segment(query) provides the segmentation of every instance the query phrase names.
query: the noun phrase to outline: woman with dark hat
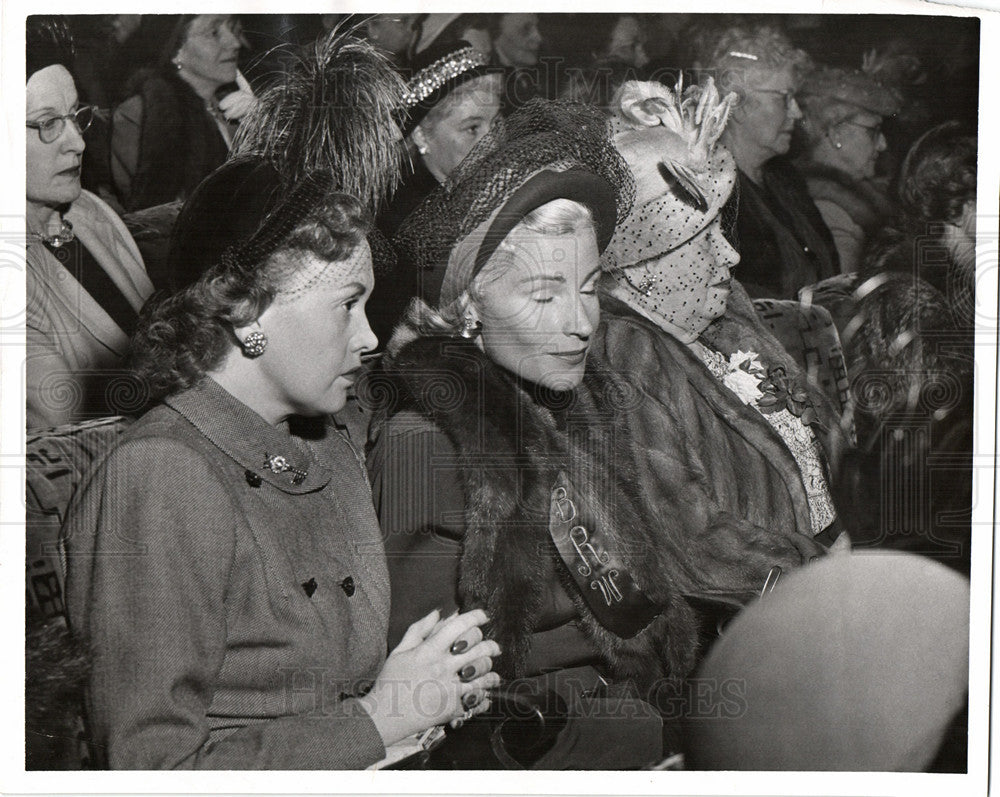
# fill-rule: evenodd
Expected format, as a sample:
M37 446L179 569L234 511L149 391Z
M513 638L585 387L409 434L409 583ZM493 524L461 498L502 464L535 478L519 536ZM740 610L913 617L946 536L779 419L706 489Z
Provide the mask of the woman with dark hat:
M489 58L464 41L434 44L422 53L415 63L400 103L401 128L410 158L410 170L389 206L380 217L379 224L387 235L393 235L407 215L435 188L446 180L454 169L489 130L499 111L500 75L488 73Z
M128 405L136 396L122 365L140 306L153 290L137 246L121 220L101 199L81 187L81 157L85 147L82 135L92 121L95 108L80 105L72 73L72 44L65 23L33 16L28 25L26 84L27 112L26 150L27 292L27 427L44 428L126 410L116 398Z
M488 72L488 58L464 41L433 45L418 56L402 97L398 113L406 149L406 160L401 184L377 219L378 229L391 238L405 219L427 195L444 182L480 139L487 134L500 109L500 75ZM404 257L397 262L395 272L378 281L370 305L369 315L373 328L381 340L387 340L410 300L417 294L414 270Z
M178 16L162 49L157 69L138 72L131 83L133 94L114 111L111 138L111 172L124 210L133 211L186 198L204 177L226 160L239 120L254 104L253 92L236 68L243 41L238 18L222 13Z
M172 254L175 285L146 308L135 342L135 364L157 404L131 427L85 486L65 528L68 567L67 600L72 627L90 652L89 717L93 740L111 768L361 768L379 761L393 743L469 712L497 680L489 671L496 644L481 641L482 611L450 617L432 611L410 627L392 654L384 657L390 587L360 455L325 417L341 409L366 352L376 345L363 311L372 284L371 255L364 238L367 215L356 199L333 191L330 174L315 174L288 186L274 167L259 158L240 158L215 171L195 192L178 220ZM464 653L450 652L461 639Z
M399 745L418 748L428 729L488 708L485 692L498 681L490 671L497 643L482 641L483 611L444 618L438 610L424 614L386 658L389 588L382 543L360 454L332 420L360 371L362 355L377 344L363 313L373 283L368 211L344 187L370 199L395 177L389 98L399 81L370 46L331 34L262 100L242 143L251 151L212 172L186 203L176 225L170 253L171 286L146 306L134 343L134 367L147 386L153 407L126 432L84 485L64 527L69 622L89 655L88 720L98 757L111 768L362 768L376 764ZM342 128L340 109L349 102L355 109ZM331 103L317 108L314 97L327 96Z
M599 255L631 201L632 180L610 143L601 112L578 105L535 101L498 124L451 176L403 225L396 240L421 268L423 300L416 300L388 346L383 370L363 386L362 399L383 401L373 424L369 464L376 504L385 535L394 599L390 640L428 606L485 607L493 620L488 633L502 645L498 670L511 679L553 671L571 706L602 681L630 682L648 694L663 675L684 673L691 667L695 643L689 610L673 591L672 553L655 543L653 527L635 490L627 445L612 420L616 401L627 400L628 391L587 355L598 320L596 297ZM642 764L660 752L644 747L640 731L626 745L629 723L604 723L604 743L580 751L572 763L550 757L536 766L617 767Z

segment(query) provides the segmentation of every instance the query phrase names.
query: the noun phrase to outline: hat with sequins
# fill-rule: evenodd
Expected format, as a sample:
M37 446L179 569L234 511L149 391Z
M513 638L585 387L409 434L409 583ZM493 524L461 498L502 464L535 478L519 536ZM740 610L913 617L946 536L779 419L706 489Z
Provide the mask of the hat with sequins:
M412 75L408 81L398 110L399 122L404 136L409 136L432 109L440 103L455 89L471 80L487 73L490 58L477 50L466 40L435 43L415 59Z
M620 269L659 257L682 245L711 223L725 206L736 183L737 169L731 153L716 144L725 126L735 94L721 100L711 77L704 84L684 89L680 83L672 90L661 83L630 81L622 86L615 102L612 124L615 144L632 170L636 184L636 201L629 216L618 227L603 257L606 270Z

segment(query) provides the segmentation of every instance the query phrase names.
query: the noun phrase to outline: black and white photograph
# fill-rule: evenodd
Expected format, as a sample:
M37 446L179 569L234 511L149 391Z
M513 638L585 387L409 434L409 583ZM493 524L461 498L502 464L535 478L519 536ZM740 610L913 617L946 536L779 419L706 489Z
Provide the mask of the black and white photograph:
M3 528L8 656L2 790L9 793L128 792L679 794L988 794L990 783L1000 187L995 88L1000 11L916 2L663 6L416 7L207 3L192 9L5 3L2 83L11 154L0 224ZM26 114L23 149L15 113L23 65Z

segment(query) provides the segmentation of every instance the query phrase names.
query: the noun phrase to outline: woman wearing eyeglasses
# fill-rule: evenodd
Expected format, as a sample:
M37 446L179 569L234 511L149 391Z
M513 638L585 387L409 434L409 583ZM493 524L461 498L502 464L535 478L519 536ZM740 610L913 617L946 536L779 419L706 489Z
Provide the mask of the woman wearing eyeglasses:
M868 237L880 229L893 210L889 200L874 181L878 157L888 146L882 131L883 120L899 111L900 100L897 93L864 72L820 66L807 77L801 93L804 113L802 128L806 136L808 154L798 166L806 181L809 192L832 234L838 250L841 272L856 272Z
M93 118L94 108L80 105L71 71L72 46L64 23L44 19L30 23L27 32L26 134L27 310L27 428L44 428L125 410L136 394L119 369L140 308L152 291L139 251L123 223L105 203L80 187L83 134Z
M837 251L830 232L795 168L782 157L789 151L796 122L803 117L797 98L802 72L809 59L803 51L796 49L784 34L771 26L758 25L735 25L707 31L698 47L697 67L715 74L722 95L735 92L738 98L721 141L733 155L739 169L738 214L737 227L740 258L739 279L752 297L796 298L799 289L839 272Z

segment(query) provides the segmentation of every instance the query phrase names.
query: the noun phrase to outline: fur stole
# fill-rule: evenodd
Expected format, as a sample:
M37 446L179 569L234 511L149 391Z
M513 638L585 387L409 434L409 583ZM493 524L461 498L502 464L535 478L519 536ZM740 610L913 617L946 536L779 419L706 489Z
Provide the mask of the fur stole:
M615 419L614 404L630 394L627 387L616 382L607 368L591 367L583 385L572 393L546 396L545 388L525 383L497 366L471 342L453 338L425 337L410 341L384 363L385 373L394 383L392 406L384 407L382 420L403 409L415 409L433 421L451 439L462 465L466 526L459 570L459 589L464 609L482 605L491 617L491 633L504 650L497 669L509 677L523 676L535 622L541 611L548 586L557 581L575 603L580 624L614 678L629 679L648 689L662 676L685 676L695 664L697 646L695 614L674 588L676 562L659 542L643 511L629 445ZM632 639L622 639L599 624L559 557L548 531L551 489L560 470L568 474L577 495L643 592L663 611Z
M814 201L821 200L832 202L844 210L858 226L869 236L878 231L887 219L893 215L893 208L884 194L868 181L855 180L839 169L809 161L798 164L801 173L805 180L810 195Z

